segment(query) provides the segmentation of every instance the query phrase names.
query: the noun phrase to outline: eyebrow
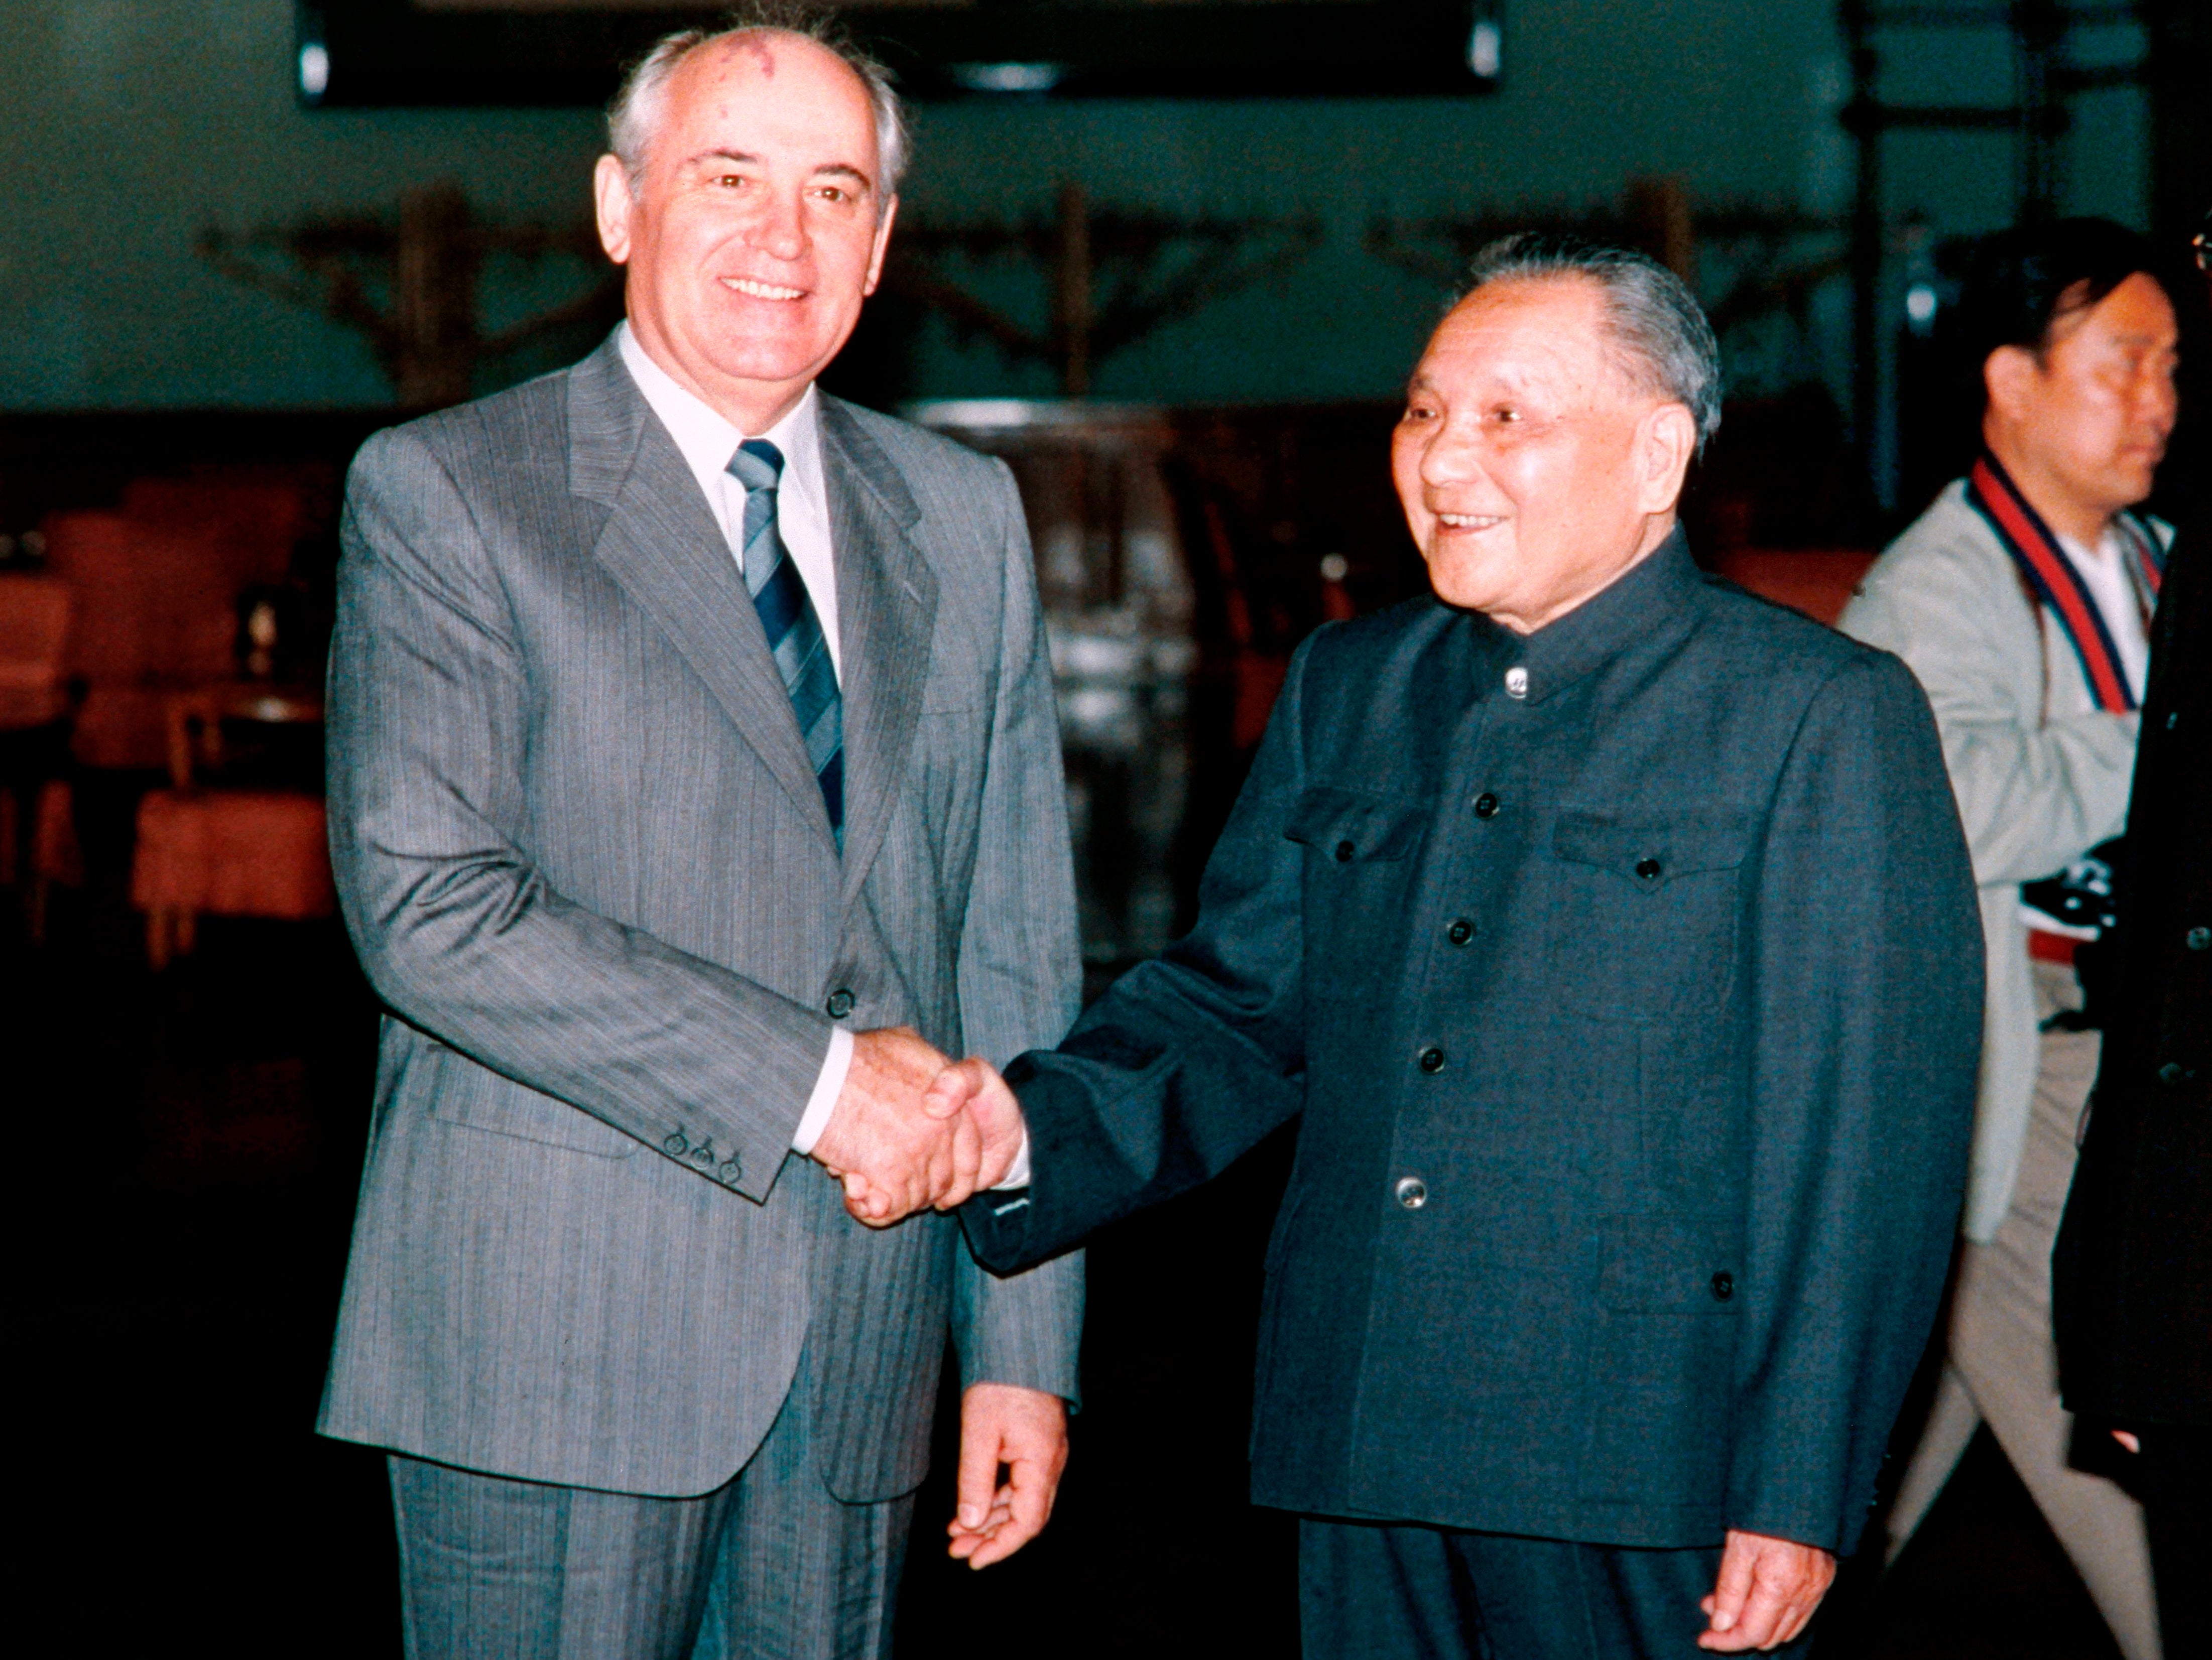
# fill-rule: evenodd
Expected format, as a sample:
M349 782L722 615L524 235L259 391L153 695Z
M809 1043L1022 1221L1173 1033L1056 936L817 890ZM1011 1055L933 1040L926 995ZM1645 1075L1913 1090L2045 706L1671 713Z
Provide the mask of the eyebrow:
M809 176L815 179L829 177L854 180L863 191L872 191L873 182L865 172L851 164L837 162L818 165ZM745 164L763 164L763 158L753 154L726 149L711 149L690 156L684 164L687 167L708 161L720 161Z

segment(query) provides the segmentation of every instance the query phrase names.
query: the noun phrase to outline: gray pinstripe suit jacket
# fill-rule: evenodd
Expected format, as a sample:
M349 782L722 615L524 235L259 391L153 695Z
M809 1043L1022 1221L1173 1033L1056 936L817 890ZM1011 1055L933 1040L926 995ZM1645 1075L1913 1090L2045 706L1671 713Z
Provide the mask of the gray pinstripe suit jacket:
M844 1216L835 1183L787 1148L829 1047L828 993L849 988L855 1030L907 1022L939 1046L999 1061L1059 1037L1076 1012L1079 980L1064 794L1048 660L1020 504L1005 466L911 426L825 398L823 423L844 667L848 824L842 860L756 612L697 484L609 344L569 371L377 435L350 476L328 729L331 838L343 912L368 973L386 1006L369 1150L320 1430L499 1475L647 1494L697 1494L727 1481L761 1440L807 1357L826 1480L844 1499L888 1498L920 1482L948 1321L964 1374L1073 1395L1083 1280L1075 1258L1001 1281L973 1265L951 1219L928 1214L875 1233Z

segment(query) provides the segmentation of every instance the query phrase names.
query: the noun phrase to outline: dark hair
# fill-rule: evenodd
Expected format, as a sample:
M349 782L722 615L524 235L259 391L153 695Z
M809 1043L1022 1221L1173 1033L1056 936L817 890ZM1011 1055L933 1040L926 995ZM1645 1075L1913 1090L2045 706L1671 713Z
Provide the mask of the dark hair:
M2080 217L2014 227L1984 238L1972 256L1960 295L1958 312L1960 341L1977 385L1990 353L2006 346L2021 347L2040 354L2049 346L2054 325L2065 316L2100 302L2138 271L2160 280L2157 258L2148 240L2106 218Z

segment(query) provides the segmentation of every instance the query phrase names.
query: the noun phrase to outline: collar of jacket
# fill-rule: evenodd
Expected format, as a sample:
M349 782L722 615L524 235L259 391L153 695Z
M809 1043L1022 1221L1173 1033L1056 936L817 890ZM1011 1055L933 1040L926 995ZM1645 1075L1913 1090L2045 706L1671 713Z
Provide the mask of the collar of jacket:
M1683 619L1704 579L1691 557L1684 532L1678 524L1658 548L1606 587L1572 610L1527 635L1518 635L1480 613L1468 613L1474 629L1478 669L1474 693L1478 699L1515 695L1507 689L1506 674L1516 668L1527 673L1522 699L1534 705L1565 690L1658 630Z
M618 500L629 475L637 465L648 425L672 452L677 447L651 414L650 406L621 360L618 330L570 371L570 488L574 495L611 506ZM833 477L842 464L872 495L895 523L904 529L920 520L920 509L896 467L865 431L842 401L824 392L819 397L824 471Z

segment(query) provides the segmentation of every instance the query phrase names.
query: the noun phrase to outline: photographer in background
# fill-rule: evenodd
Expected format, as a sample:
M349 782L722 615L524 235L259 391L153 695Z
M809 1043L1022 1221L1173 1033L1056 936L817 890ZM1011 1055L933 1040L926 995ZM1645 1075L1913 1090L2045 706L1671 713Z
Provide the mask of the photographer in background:
M2101 1065L2053 1265L2055 1323L2065 1406L2126 1449L2119 1473L2145 1505L2165 1646L2174 1656L2212 1652L2212 1613L2204 1584L2212 1539L2206 1520L2212 1480L2212 587L2203 480L2198 477L2167 567L2160 599L2127 831L2130 855L2120 895L2124 927L2118 932ZM2196 239L2198 269L2206 268L2206 231ZM2081 1450L2088 1462L2098 1438L2084 1436Z
M1976 869L1988 962L1984 1042L1968 1191L1945 1367L1926 1430L1905 1475L1891 1521L1890 1555L1901 1550L1984 1420L2077 1568L2128 1660L2152 1660L2160 1651L2148 1548L2138 1505L2116 1482L2069 1466L2072 1425L2053 1382L2050 1260L2100 1050L2100 999L2086 999L2075 955L2107 919L2113 850L2126 810L2167 532L2128 510L2148 497L2176 419L2177 319L2147 241L2108 220L2075 219L2013 228L1978 249L1961 294L1960 315L1984 386L1981 456L1873 566L1838 626L1905 659L1929 695Z

